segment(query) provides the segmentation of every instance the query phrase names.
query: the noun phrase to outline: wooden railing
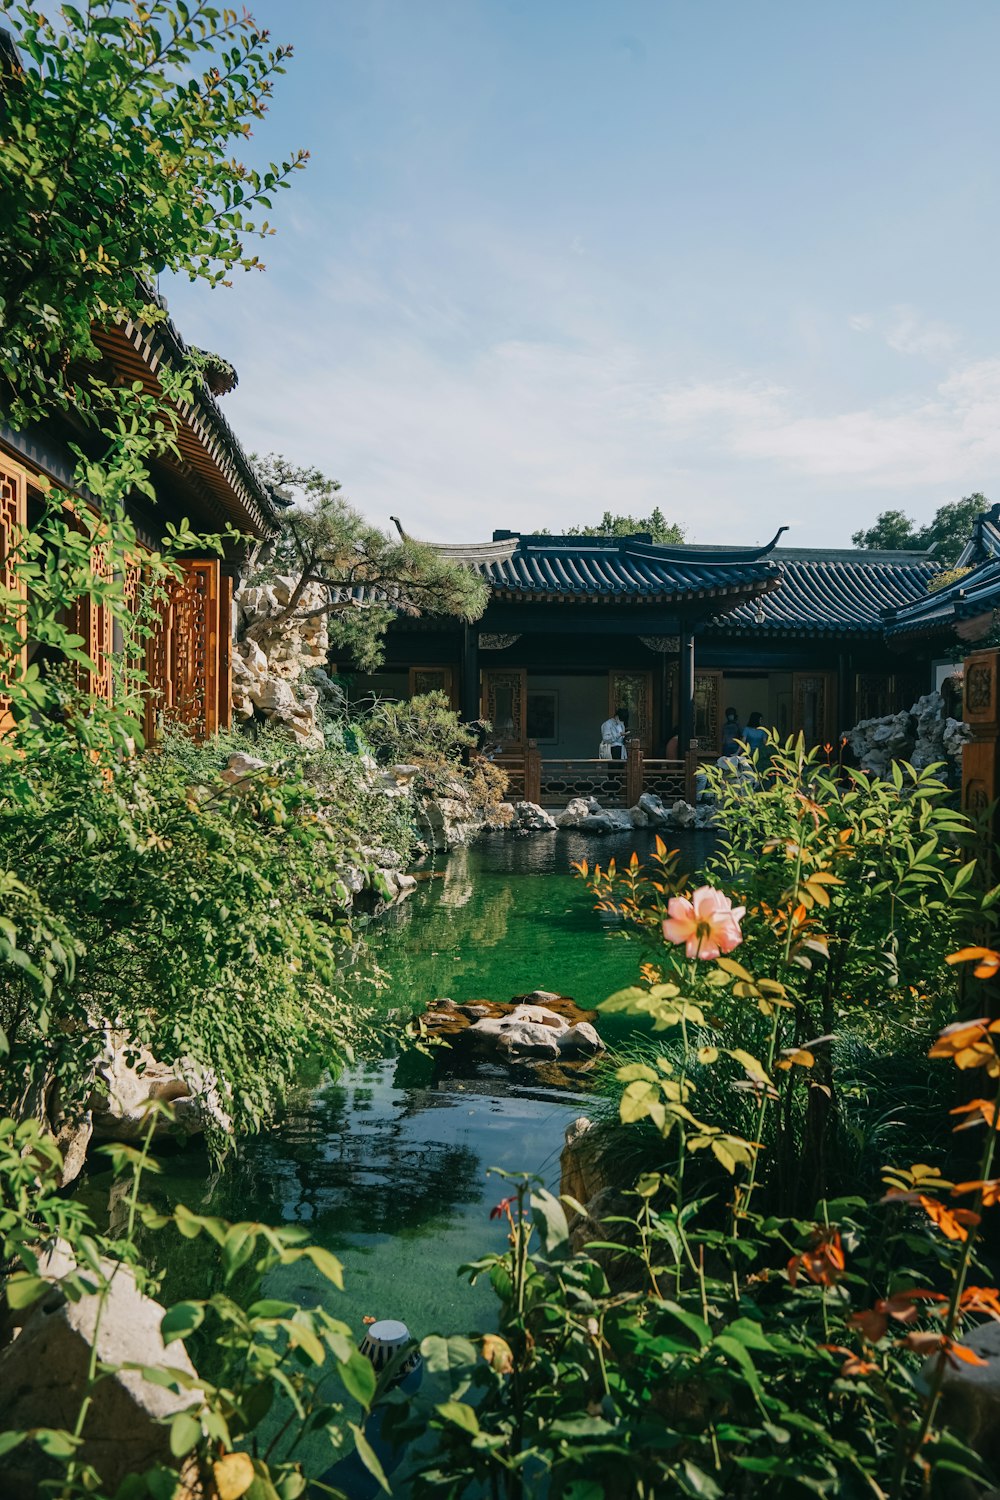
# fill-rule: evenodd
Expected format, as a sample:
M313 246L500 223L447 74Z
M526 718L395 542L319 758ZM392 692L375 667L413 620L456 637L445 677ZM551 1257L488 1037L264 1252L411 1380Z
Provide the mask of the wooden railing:
M539 799L543 804L564 803L575 797L596 798L603 807L623 807L627 805L626 796L627 762L588 758L569 757L540 761Z
M686 761L681 759L653 758L642 757L642 781L641 792L658 795L665 805L669 806L678 799L690 800L689 795L688 773Z
M525 781L525 753L519 750L493 756L493 762L507 774L507 785L506 798L511 802L526 800Z
M691 750L685 758L646 757L639 745L629 745L626 760L614 761L585 757L543 758L535 745L513 748L493 757L495 763L508 774L507 798L511 801L527 800L545 806L563 806L573 797L594 797L605 807L634 807L644 793L655 793L668 806L680 798L695 803L697 790L696 778L704 762L716 759L711 753Z

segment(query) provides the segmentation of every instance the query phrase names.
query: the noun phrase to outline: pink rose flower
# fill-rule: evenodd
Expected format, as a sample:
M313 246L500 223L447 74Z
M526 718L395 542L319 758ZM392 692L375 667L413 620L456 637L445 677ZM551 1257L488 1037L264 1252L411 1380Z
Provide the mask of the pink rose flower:
M673 897L668 902L669 917L662 922L665 940L674 944L685 944L687 958L712 960L735 949L743 941L739 923L745 913L746 907L733 907L731 901L719 891L709 887L700 887L691 898Z

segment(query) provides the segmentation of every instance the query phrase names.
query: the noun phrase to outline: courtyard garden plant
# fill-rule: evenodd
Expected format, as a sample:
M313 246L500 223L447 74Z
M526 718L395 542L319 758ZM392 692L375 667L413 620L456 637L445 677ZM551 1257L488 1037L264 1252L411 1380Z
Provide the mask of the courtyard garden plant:
M969 831L932 775L905 768L887 789L858 776L844 783L822 757L792 743L777 754L773 781L747 813L723 791L727 838L705 884L687 889L664 845L648 868L580 870L600 902L646 930L651 948L637 984L610 998L603 1009L644 1017L652 1031L645 1058L618 1068L620 1129L653 1137L645 1171L621 1180L617 1210L554 1199L534 1181L516 1178L495 1210L507 1226L508 1247L465 1268L472 1277L488 1276L501 1305L500 1335L431 1349L439 1372L426 1395L398 1413L399 1431L414 1444L406 1474L406 1494L601 1497L800 1495L899 1497L983 1492L990 1476L941 1401L949 1380L984 1363L974 1330L1000 1317L985 1231L997 1192L995 1173L999 1024L986 1016L949 1020L960 1000L953 976L968 961L983 980L1000 970L992 949L954 946L961 923L991 910L997 893L972 894L973 871L954 842ZM890 1048L903 1029L919 1036L930 1067L953 1072L938 1126L952 1146L937 1165L907 1154L904 1134L869 1192L834 1179L843 1089L834 1042L857 1027Z

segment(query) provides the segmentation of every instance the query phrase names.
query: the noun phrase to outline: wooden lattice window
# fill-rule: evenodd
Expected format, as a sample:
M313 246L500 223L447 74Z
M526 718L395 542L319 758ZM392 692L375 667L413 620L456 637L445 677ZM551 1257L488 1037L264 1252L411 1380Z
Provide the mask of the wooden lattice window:
M146 640L145 655L146 686L145 691L144 735L147 745L154 743L164 721L173 708L172 651L173 643L174 589L172 585L165 588L152 606L154 617Z
M0 733L11 727L10 697L2 691L4 685L9 686L19 671L23 670L26 658L25 611L21 603L26 598L26 589L14 565L15 549L27 523L27 477L25 471L0 454L0 584L18 598L6 597L2 607L14 620L22 645L17 650L0 660Z
M717 753L721 750L722 736L722 672L718 670L696 670L694 680L693 725L693 737L699 750Z
M508 669L489 669L483 673L483 695L486 717L492 725L493 733L500 742L506 744L519 744L524 742L526 734L526 670L512 668Z
M835 716L837 679L833 673L826 672L793 673L793 728L804 735L807 748L832 742L836 736Z
M628 739L637 741L648 753L652 748L652 697L651 674L647 671L612 671L609 675L609 690L608 709L609 715L620 709L626 710Z
M229 575L220 573L219 586L219 612L218 699L217 728L221 731L231 729L233 696L232 673L233 619L233 578Z
M107 604L88 595L77 598L72 610L71 629L83 638L82 651L91 659L92 667L80 671L80 687L89 695L110 703L112 694L111 654L113 649L113 618L111 609ZM105 544L95 540L91 552L90 565L95 581L111 582L112 574Z

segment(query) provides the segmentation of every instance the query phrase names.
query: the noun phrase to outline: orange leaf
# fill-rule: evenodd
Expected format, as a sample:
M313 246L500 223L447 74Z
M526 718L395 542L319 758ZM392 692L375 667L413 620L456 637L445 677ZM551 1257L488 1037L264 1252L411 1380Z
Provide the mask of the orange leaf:
M1000 969L1000 953L990 948L978 946L969 946L947 956L946 960L948 964L976 961L975 977L984 978L992 978Z
M968 1236L968 1226L976 1226L980 1221L980 1215L970 1210L960 1209L952 1210L936 1199L920 1195L919 1201L931 1219L949 1239L965 1241Z
M954 1365L958 1361L981 1367L986 1367L989 1362L967 1347L959 1344L952 1340L947 1340L945 1344L945 1351L950 1362Z
M967 1129L985 1123L993 1127L996 1123L996 1107L993 1102L983 1099L976 1099L965 1105L953 1108L949 1112L954 1115L975 1114L980 1117L968 1120L954 1127L955 1131Z
M888 1327L888 1317L873 1308L852 1314L848 1321L849 1325L858 1329L869 1342L875 1343L884 1336Z
M976 1192L982 1192L982 1205L987 1207L997 1205L1000 1201L1000 1179L993 1179L988 1181L976 1180L957 1184L951 1189L952 1195L958 1196Z
M993 1318L1000 1320L1000 1295L996 1288L985 1288L973 1286L969 1286L962 1293L959 1305L961 1312L967 1314L984 1313Z

